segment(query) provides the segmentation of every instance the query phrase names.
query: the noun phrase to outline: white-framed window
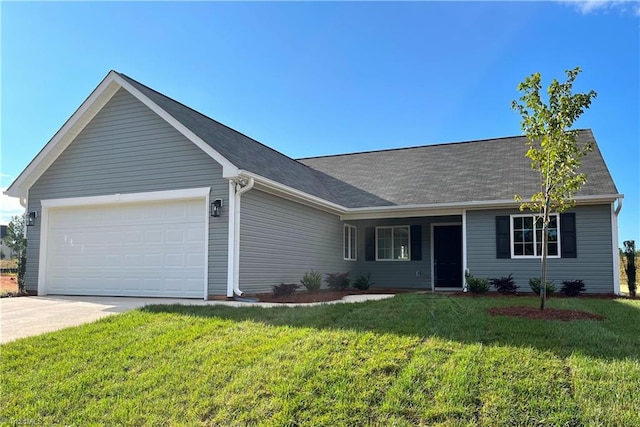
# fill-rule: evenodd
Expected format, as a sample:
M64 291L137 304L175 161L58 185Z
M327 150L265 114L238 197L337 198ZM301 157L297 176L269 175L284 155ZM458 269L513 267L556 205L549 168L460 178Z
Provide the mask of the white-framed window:
M381 261L408 261L411 259L410 252L410 226L384 226L380 227L376 227L376 260Z
M542 256L542 232L543 226L541 220L533 215L511 215L511 258L536 258ZM548 238L547 249L548 258L560 258L560 239L559 216L551 213L549 226L547 234Z
M344 248L344 260L357 260L357 229L354 225L344 224L343 234Z

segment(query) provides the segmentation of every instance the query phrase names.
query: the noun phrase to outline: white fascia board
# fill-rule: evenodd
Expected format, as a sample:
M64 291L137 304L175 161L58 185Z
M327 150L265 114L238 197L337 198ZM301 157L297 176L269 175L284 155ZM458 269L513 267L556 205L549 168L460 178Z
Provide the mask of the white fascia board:
M238 177L254 178L256 187L261 190L275 195L284 198L332 213L337 214L341 214L349 210L345 207L293 188L251 172L244 170L239 170Z
M520 203L513 200L491 200L487 201L478 201L428 204L399 205L375 207L347 208L344 214L340 215L342 220L374 219L383 218L395 218L419 216L461 215L463 210L507 209L519 208ZM623 195L602 195L600 196L581 196L575 197L576 205L584 205L606 203L610 203Z
M427 208L423 207L419 208L407 208L403 206L393 206L394 209L378 209L365 212L360 211L360 212L349 209L346 213L341 215L341 220L343 221L369 219L402 218L416 217L433 216L438 216L461 215L463 210L462 208L448 208L444 207L440 208Z
M203 198L207 197L210 191L210 187L201 187L197 188L150 192L117 194L97 196L71 198L53 199L42 200L41 204L43 208L49 208L102 205L107 205L125 203L147 202L169 200L181 200Z
M238 175L238 168L222 155L190 130L186 126L176 119L129 83L116 73L114 78L118 84L129 92L141 102L157 114L163 119L217 162L223 167L223 177L227 178L233 176Z
M118 75L112 70L93 91L49 141L7 189L3 194L14 197L26 197L28 190L68 146L75 138L112 97L120 87L119 83L113 78Z
M464 210L503 209L517 209L520 204L512 199L447 203L384 206L376 207L348 208L309 194L246 170L239 170L237 175L224 177L231 180L243 177L255 179L257 188L268 193L332 213L340 215L341 220L378 219L385 218L402 218L420 216L434 216L461 215ZM624 196L618 194L613 195L579 196L574 198L577 205L608 203Z

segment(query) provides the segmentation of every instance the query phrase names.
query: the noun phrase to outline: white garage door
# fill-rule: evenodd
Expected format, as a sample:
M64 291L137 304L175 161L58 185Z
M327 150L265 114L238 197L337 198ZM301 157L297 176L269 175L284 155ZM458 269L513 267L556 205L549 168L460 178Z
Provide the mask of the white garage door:
M79 206L50 209L48 213L48 229L44 285L48 294L203 298L205 292L206 236L206 201L202 198L195 199L93 206Z

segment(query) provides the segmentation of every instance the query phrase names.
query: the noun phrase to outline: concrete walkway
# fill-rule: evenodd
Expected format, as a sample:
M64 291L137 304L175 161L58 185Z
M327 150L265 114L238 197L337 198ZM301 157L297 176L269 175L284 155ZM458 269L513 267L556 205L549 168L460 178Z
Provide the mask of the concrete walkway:
M343 300L327 302L302 304L284 303L251 303L232 301L212 301L181 299L154 298L106 297L68 296L23 297L0 299L0 343L4 343L18 339L83 324L94 321L106 316L131 310L148 305L167 304L200 305L219 305L235 307L247 307L251 306L270 307L295 306L311 306L325 304L347 303L392 298L392 294L347 295Z

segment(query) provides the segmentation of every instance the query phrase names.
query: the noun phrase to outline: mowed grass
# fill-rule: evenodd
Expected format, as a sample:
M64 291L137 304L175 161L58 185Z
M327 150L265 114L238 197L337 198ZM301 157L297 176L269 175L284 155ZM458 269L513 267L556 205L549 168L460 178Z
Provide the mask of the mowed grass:
M489 316L486 307L514 305L537 305L537 298L450 297L426 294L404 294L388 300L363 303L275 309L215 307L155 306L106 318L91 324L14 342L1 346L1 421L8 424L61 425L299 425L319 426L360 425L488 425L640 425L640 301L591 299L550 299L549 307L578 309L607 316L605 321L545 321Z

